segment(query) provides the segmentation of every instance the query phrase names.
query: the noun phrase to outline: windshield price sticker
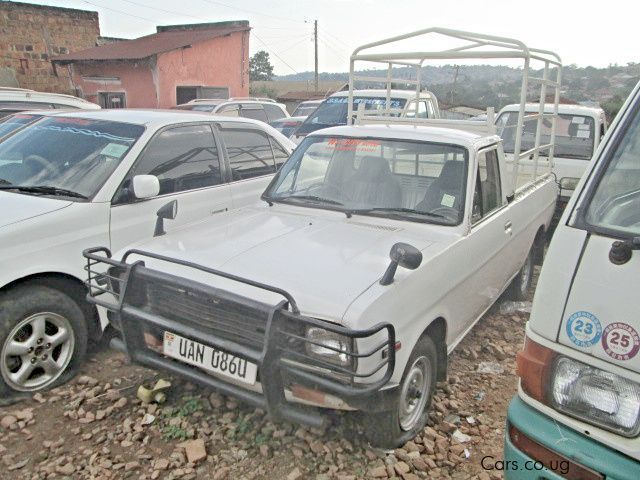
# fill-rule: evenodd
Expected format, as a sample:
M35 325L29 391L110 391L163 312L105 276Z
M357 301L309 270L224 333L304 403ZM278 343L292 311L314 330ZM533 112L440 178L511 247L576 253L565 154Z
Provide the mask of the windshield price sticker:
M104 147L100 153L103 155L119 159L127 150L130 146L116 143L109 143Z
M569 339L576 345L583 348L587 348L593 346L600 340L602 333L602 327L600 322L596 316L586 311L578 311L570 316L567 323L566 330Z
M608 325L604 330L602 337L602 347L609 356L616 360L629 360L635 357L640 349L640 337L634 328L626 323L618 322Z
M327 142L328 146L334 147L335 150L340 151L375 151L380 145L380 141L365 139L357 139L353 138L349 139L343 138L331 138Z

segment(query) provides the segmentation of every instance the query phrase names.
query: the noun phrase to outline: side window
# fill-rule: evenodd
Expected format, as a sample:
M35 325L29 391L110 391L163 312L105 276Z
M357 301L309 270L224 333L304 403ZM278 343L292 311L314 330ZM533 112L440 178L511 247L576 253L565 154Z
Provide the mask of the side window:
M227 105L221 108L219 112L215 113L220 114L226 116L238 117L239 115L239 105L237 104L230 104L232 105Z
M222 138L224 142L232 174L232 181L241 180L275 173L276 169L273 153L270 142L266 135L256 130L237 128L221 125L219 129Z
M418 103L418 107L417 118L428 118L427 107L427 105L425 101L421 101Z
M265 104L264 107L265 111L269 118L269 121L272 121L287 117L286 116L286 115L280 107L276 105Z
M289 154L277 141L270 137L269 138L272 147L275 160L276 169L279 169L284 162L289 158Z
M489 150L478 154L478 169L476 181L476 188L474 194L473 201L472 222L474 223L485 217L490 213L502 206L502 197L500 176L498 159L496 150Z
M192 125L167 129L152 139L147 148L133 166L130 176L148 174L158 176L160 183L160 195L174 193L221 184L222 180L219 157L216 147L211 127L207 125Z
M427 118L436 118L435 108L434 107L432 99L430 99L426 101L427 111Z
M249 118L265 122L269 122L267 116L262 106L257 104L250 104L248 105L241 105L240 112L241 117Z

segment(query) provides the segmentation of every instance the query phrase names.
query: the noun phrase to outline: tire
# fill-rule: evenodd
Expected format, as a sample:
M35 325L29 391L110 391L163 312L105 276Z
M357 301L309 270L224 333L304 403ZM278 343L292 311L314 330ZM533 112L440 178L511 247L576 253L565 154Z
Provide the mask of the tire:
M53 388L71 379L76 373L86 353L88 336L87 327L82 310L74 300L58 290L38 285L23 285L9 291L0 296L0 397L25 394Z
M529 252L522 268L518 272L516 276L512 281L509 287L508 297L515 301L522 301L528 298L533 278L534 266L534 251L536 246L534 245Z
M435 345L431 337L424 335L417 343L413 350L405 368L395 401L395 408L390 411L362 414L361 423L369 442L376 447L390 449L402 446L421 432L426 424L428 416L428 409L431 403L437 382L437 353ZM423 371L423 382L422 395L416 399L418 403L410 414L402 407L406 405L404 401L410 385L416 378L416 368ZM401 410L405 411L405 415L401 415Z

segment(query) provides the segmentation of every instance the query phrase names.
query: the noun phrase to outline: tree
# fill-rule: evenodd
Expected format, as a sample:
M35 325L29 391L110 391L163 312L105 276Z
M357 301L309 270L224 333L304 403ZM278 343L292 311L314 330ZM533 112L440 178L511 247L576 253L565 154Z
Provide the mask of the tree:
M249 76L251 81L268 81L272 79L273 75L273 66L270 62L269 53L263 50L262 50L255 53L249 60Z

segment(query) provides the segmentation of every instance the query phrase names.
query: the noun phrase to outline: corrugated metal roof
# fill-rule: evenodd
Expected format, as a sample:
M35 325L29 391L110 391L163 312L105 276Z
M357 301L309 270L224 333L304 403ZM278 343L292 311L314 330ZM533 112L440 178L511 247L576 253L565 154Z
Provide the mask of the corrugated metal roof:
M63 63L81 61L133 60L143 59L161 53L184 47L200 42L227 35L232 33L251 30L248 25L217 27L183 30L163 31L135 39L122 41L53 57L51 61Z

